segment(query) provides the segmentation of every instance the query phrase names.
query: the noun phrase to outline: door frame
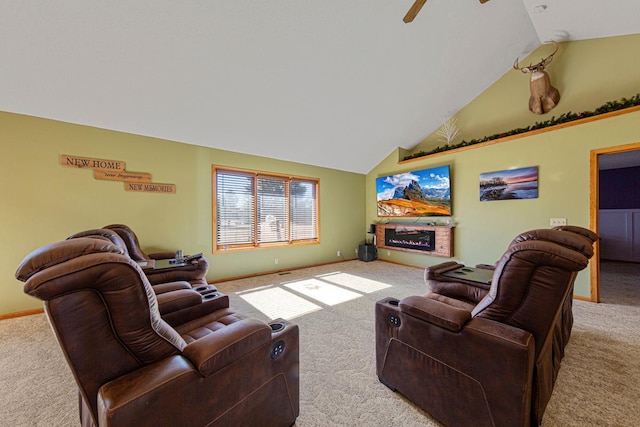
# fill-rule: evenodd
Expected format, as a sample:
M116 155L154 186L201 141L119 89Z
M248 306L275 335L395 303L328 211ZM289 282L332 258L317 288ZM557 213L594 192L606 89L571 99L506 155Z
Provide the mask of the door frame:
M598 155L618 153L628 151L640 150L640 143L625 144L627 145L609 147L591 150L590 153L590 229L599 235L599 187L598 183L599 173L599 168ZM600 246L598 241L594 246L594 255L590 264L590 301L600 303Z

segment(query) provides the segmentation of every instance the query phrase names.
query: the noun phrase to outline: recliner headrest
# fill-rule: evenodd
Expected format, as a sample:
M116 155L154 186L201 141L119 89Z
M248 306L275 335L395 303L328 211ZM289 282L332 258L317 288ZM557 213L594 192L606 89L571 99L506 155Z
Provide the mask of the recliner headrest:
M99 238L106 239L116 245L122 249L124 254L130 256L126 244L119 234L113 230L101 228L99 229L92 229L79 232L69 236L66 240L89 237L90 238Z
M94 253L109 253L124 254L123 249L108 241L101 238L93 238L82 237L67 240L46 245L35 250L26 256L18 267L15 276L18 280L25 282L31 277L37 273L51 267L68 261L78 257Z
M531 240L537 240L553 242L567 248L575 250L581 253L588 258L593 257L593 244L586 236L572 232L564 231L556 229L535 229L520 234L514 238L509 246L512 246L519 243Z
M552 229L556 230L570 232L584 237L588 239L591 243L595 243L599 239L598 235L591 230L583 227L571 225L566 225L562 226L557 226Z
M128 226L124 224L111 224L103 227L103 228L108 229L121 229L132 234L135 234L132 229Z
M107 229L117 233L124 243L128 251L128 255L133 259L137 261L142 261L150 259L146 253L141 249L140 244L136 235L131 228L126 225L122 224L111 224L103 227L103 229Z

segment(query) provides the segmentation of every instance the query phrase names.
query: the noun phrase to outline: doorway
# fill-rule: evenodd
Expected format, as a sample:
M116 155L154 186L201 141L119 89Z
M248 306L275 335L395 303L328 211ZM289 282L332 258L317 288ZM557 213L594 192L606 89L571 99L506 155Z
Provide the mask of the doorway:
M605 163L614 163L614 165L606 167L627 167L640 166L640 143L627 144L629 145L592 150L590 156L590 228L595 232L600 235L600 199L599 176L600 171ZM600 279L601 267L600 263L601 251L601 242L595 245L594 256L590 265L590 301L595 302L600 302L601 298L600 285Z

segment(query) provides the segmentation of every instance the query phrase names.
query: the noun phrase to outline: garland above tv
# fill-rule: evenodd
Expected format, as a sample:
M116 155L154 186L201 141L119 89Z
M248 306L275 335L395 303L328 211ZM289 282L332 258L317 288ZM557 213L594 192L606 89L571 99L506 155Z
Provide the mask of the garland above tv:
M484 137L481 139L474 139L470 141L463 140L462 142L453 145L439 146L429 151L422 151L403 157L403 161L417 158L482 143L515 135L522 134L537 130L555 126L586 118L605 114L633 107L640 106L640 92L629 99L623 98L619 101L611 101L606 103L593 111L585 111L578 113L568 112L563 114L556 118L555 116L548 120L541 122L536 122L534 125Z

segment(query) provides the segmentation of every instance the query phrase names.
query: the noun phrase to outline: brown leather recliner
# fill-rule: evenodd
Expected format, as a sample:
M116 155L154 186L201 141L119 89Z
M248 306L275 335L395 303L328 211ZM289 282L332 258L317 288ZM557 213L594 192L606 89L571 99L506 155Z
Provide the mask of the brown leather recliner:
M425 281L427 289L443 296L443 298L448 297L474 305L478 303L486 294L489 290L490 285L463 279L464 276L451 277L443 274L464 267L464 264L450 261L426 267L425 272ZM598 239L598 235L588 229L577 226L562 226L551 229L539 229L531 230L521 233L512 240L508 247L520 242L531 240L541 240L550 241L582 253L589 259L593 256L593 245ZM478 264L474 267L494 271L496 265Z
M151 268L143 270L152 284L163 283L180 280L188 281L195 288L204 287L209 285L206 280L206 274L208 273L209 263L206 257L201 257L185 265L180 265L167 268L158 269ZM137 237L131 228L123 224L111 224L101 228L112 230L118 234L126 246L128 255L135 261L152 263L157 260L166 260L175 258L175 251L171 252L163 252L147 254L142 250Z
M588 260L584 253L550 241L532 239L511 244L496 266L489 290L478 304L431 292L423 296L412 296L399 300L387 298L376 303L376 342L377 374L381 382L404 395L444 424L452 426L520 426L539 425L550 397L570 333L571 323L566 320L566 310L570 310L574 281L578 272L587 266Z
M215 310L217 305L212 300L221 297L214 286L199 287L195 289L186 280L176 280L166 283L152 283L152 288L157 298L158 308L163 319L173 326L176 326L190 320L195 316L200 316L210 311ZM127 248L124 242L115 231L108 229L89 229L70 235L67 240L82 238L90 238L101 239L113 243L122 250L124 256L128 256ZM173 273L174 280L182 278L179 271ZM160 277L151 275L155 280ZM206 306L199 307L202 303Z
M94 238L77 238L51 244L35 250L25 258L17 269L16 277L25 283L24 292L44 301L46 314L78 385L80 396L80 418L82 426L229 426L236 425L291 426L299 414L299 334L297 326L281 319L270 325L235 312L228 307L228 299L220 299L218 309L172 329L160 316L155 295L140 267L111 242Z

